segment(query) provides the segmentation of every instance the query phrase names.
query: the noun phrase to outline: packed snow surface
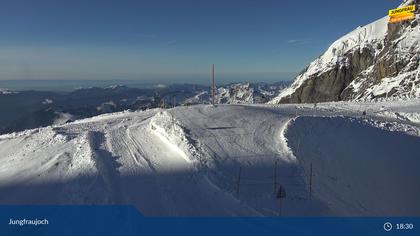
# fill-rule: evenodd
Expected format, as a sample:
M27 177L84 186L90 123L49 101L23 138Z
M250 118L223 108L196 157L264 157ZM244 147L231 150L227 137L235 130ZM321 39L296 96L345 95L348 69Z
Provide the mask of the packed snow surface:
M420 187L416 181L420 178L420 159L417 155L420 145L420 99L401 102L341 102L312 105L220 105L215 107L204 105L132 112L128 111L102 115L65 124L1 135L0 142L0 204L132 204L145 215L218 216L331 215L358 216L393 215L420 215ZM280 184L286 191L286 198L278 199L276 195Z

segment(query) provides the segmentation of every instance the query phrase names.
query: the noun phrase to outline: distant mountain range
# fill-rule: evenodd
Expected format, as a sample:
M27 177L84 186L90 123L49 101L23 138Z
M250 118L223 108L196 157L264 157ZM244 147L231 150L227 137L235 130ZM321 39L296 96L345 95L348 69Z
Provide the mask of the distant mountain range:
M217 88L215 99L216 103L221 104L258 104L265 103L269 101L274 98L277 94L288 86L290 82L279 82L274 84L260 83L235 83L222 86ZM200 91L195 95L185 100L182 104L199 104L208 103L210 100L210 89Z
M55 124L61 124L78 119L90 117L106 113L116 112L126 110L144 110L159 107L169 107L183 105L206 104L210 101L210 87L201 85L183 84L175 84L173 85L165 86L148 89L131 88L126 86L120 85L111 86L104 88L95 87L83 88L67 93L62 93L42 91L12 91L5 89L0 89L0 109L3 115L0 118L0 134L13 132ZM274 98L280 91L288 86L289 82L280 82L275 84L257 83L242 83L230 84L218 87L216 101L223 104L264 103Z

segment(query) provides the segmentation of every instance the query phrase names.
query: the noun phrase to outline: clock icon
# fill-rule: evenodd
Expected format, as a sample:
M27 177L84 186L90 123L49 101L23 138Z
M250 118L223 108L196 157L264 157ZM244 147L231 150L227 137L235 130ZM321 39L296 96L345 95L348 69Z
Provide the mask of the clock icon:
M391 231L393 226L392 225L390 222L386 222L383 226L384 230L388 232Z

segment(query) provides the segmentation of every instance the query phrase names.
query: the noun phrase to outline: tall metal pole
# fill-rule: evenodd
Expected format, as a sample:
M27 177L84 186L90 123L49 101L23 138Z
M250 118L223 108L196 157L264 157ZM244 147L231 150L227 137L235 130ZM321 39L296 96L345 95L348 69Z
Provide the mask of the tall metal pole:
M240 183L241 179L241 167L239 167L239 171L237 180L236 193L239 194Z
M310 200L312 197L312 185L313 173L312 168L313 170L312 165L312 161L310 164L310 177L309 184L309 188Z
M212 103L214 107L215 105L215 77L214 72L215 74L214 69L214 64L212 64Z
M275 161L274 172L274 194L276 194L277 190L277 160Z

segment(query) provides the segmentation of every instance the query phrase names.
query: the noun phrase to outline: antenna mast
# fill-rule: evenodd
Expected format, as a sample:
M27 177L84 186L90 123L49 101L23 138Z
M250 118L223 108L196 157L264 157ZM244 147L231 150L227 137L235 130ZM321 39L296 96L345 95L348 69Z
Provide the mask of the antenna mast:
M215 74L214 69L214 64L212 64L212 103L214 107L215 105L215 81L214 72Z

